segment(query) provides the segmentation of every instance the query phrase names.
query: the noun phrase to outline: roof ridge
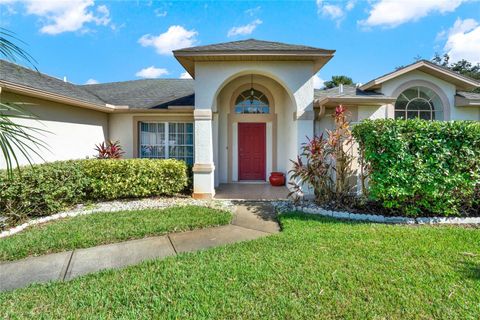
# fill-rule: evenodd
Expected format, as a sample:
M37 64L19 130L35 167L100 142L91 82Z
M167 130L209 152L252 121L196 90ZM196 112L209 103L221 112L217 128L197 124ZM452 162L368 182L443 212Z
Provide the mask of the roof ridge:
M120 81L105 82L101 83L93 84L88 84L76 85L84 88L86 87L90 87L106 85L111 84L132 83L131 82L151 81L194 81L194 79L190 79L170 78L150 78L146 79L136 79Z

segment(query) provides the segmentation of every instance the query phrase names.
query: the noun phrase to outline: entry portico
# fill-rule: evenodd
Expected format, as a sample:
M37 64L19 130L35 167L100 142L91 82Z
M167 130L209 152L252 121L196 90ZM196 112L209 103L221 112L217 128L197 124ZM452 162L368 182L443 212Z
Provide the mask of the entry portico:
M266 180L270 172L275 171L288 172L290 159L297 157L301 144L314 133L313 92L313 77L325 63L333 57L334 51L304 46L292 45L254 40L247 40L223 44L196 47L174 51L174 55L195 80L195 98L194 119L195 135L194 198L212 198L215 194L215 188L221 183L238 182L244 180ZM246 126L246 124L261 124L258 126ZM264 160L264 164L257 163Z

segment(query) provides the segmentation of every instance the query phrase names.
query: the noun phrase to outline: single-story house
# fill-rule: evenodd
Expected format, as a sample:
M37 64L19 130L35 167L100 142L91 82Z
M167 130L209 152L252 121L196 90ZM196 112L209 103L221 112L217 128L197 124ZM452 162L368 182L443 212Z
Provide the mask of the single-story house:
M50 148L43 156L46 161L93 157L95 145L108 139L121 142L127 158L175 158L184 160L193 166L194 178L194 196L198 198L212 198L219 184L246 181L267 181L270 172L277 171L287 173L290 167L290 159L296 159L301 144L311 137L333 126L331 112L339 103L348 106L353 122L378 118L420 118L430 120L480 120L480 94L467 92L480 86L479 82L427 61L419 61L358 86L342 86L326 90L314 90L314 76L334 55L335 51L301 45L296 45L251 39L176 50L172 53L193 79L152 79L85 85L76 85L2 60L0 67L1 101L20 103L39 117L40 121L28 124L42 127L49 131L43 138Z

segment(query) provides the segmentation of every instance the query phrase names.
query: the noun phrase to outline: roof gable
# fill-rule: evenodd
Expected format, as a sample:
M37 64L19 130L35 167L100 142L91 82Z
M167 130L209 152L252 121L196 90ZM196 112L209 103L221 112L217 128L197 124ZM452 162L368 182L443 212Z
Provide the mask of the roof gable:
M415 70L418 70L453 84L460 90L468 90L480 87L480 82L455 72L445 67L443 67L426 60L421 60L407 66L381 76L364 84L359 88L362 90L372 90L379 89L382 83L386 82L399 76Z
M186 48L173 51L175 57L193 78L195 77L195 62L204 61L212 62L215 61L309 61L314 62L314 73L316 72L333 57L335 50L330 50L302 45L298 45L252 39L244 40L201 46Z

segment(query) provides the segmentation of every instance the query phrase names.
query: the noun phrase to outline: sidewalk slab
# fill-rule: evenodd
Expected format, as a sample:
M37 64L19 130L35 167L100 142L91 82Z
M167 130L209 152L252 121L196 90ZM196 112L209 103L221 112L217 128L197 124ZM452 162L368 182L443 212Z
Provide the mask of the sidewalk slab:
M64 252L35 257L28 258L12 262L8 262L0 264L0 292L27 286L32 283L41 283L53 280L62 280L71 257L72 251Z
M175 252L167 236L154 237L124 242L105 245L85 249L75 250L72 257L69 268L66 274L65 280L69 280L75 277L105 269L118 268L136 264L145 260L164 257L174 255Z
M265 232L272 233L276 233L280 232L280 227L277 221L276 214L274 207L270 204L265 202L245 202L241 204L237 204L235 215L232 224L238 226Z
M269 235L268 233L260 231L227 224L226 226L196 230L193 231L175 234L170 234L169 236L177 252L189 252L232 243L243 241L250 240Z

